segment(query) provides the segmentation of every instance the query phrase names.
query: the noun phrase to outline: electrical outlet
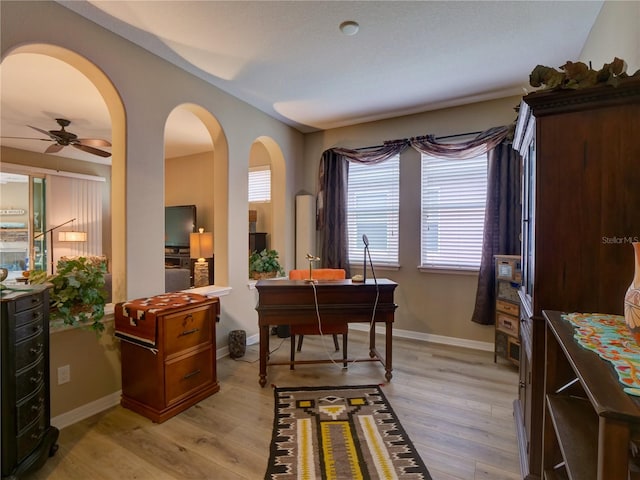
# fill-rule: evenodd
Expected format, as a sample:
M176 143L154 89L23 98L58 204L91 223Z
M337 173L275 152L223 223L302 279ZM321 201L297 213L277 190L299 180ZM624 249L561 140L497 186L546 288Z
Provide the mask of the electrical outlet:
M59 385L70 382L70 365L63 365L65 366L58 367L58 385Z

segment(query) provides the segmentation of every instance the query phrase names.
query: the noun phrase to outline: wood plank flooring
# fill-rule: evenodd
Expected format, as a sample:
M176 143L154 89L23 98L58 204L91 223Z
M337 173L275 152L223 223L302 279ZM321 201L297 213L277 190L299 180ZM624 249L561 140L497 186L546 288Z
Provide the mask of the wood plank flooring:
M403 339L394 339L394 378L386 384L382 365L373 362L353 363L344 371L340 363L341 353L333 351L332 337L307 336L298 359L324 357L330 351L337 364L297 365L293 372L286 366L269 367L267 387L261 389L258 384L258 345L248 346L245 356L235 361L227 357L218 361L218 375L222 390L193 407L161 424L155 424L145 418L118 406L63 429L60 434L58 451L40 470L29 476L28 480L48 479L53 480L111 480L262 479L266 470L273 420L273 391L270 386L320 386L385 383L383 391L435 480L517 480L520 476L512 404L517 395L517 369L504 361L493 363L493 353ZM365 332L349 331L349 358L368 358ZM288 359L290 340L271 336L272 359Z

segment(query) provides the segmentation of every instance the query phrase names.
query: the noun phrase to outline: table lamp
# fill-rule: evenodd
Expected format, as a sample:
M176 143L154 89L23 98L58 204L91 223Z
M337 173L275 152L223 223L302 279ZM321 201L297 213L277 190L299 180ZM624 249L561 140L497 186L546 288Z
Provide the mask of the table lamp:
M197 260L194 264L194 287L200 287L209 285L209 263L204 259L208 258L212 258L214 253L213 244L213 234L210 232L204 232L204 228L199 228L199 233L190 233L190 257Z
M309 277L304 281L308 282L317 283L317 280L313 279L313 262L321 261L320 260L320 258L310 254L311 253L307 253L306 258L309 262Z

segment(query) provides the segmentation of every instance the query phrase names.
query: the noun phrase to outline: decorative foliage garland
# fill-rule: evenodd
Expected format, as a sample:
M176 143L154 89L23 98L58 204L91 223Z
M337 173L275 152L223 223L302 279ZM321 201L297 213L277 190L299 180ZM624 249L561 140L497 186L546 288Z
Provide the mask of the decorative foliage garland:
M617 86L620 79L634 77L640 77L640 69L630 76L626 73L627 65L625 61L617 57L610 63L606 64L599 70L594 70L589 66L582 62L574 62L568 61L560 67L561 71L542 65L537 65L530 74L530 85L534 87L543 87L543 90L564 89L578 89L587 88L602 84Z

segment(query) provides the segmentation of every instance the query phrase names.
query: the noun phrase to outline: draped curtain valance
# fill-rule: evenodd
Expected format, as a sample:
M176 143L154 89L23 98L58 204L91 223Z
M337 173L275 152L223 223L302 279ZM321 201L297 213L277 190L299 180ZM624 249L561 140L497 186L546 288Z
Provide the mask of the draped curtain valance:
M491 128L466 141L446 142L430 135L387 141L383 145L361 149L333 148L323 152L319 166L316 227L319 233L322 266L326 268L344 268L350 278L348 258L347 215L348 181L349 162L364 164L375 164L383 162L411 147L421 153L442 158L467 159L488 153L489 165L488 191L499 191L505 200L496 200L493 195L488 196L485 218L485 235L478 292L483 298L478 298L473 322L488 324L495 322L491 313L493 276L493 254L519 254L519 244L515 245L511 241L507 242L513 250L507 252L497 251L504 243L495 239L501 234L516 239L519 232L519 205L511 205L513 198L519 198L519 178L516 155L511 153L510 138L513 134L513 125ZM518 219L508 219L508 228L502 228L505 208ZM494 155L497 146L502 146L500 154ZM508 175L502 172L503 167L509 169ZM509 208L503 207L504 202L509 202Z
M494 148L512 132L513 126L498 126L480 133L469 141L455 142L444 142L439 140L433 135L429 135L389 141L380 146L359 149L337 148L329 149L336 155L350 162L365 164L366 163L374 164L382 162L394 156L403 152L406 148L411 147L422 153L443 158L460 159L472 158L486 153Z

